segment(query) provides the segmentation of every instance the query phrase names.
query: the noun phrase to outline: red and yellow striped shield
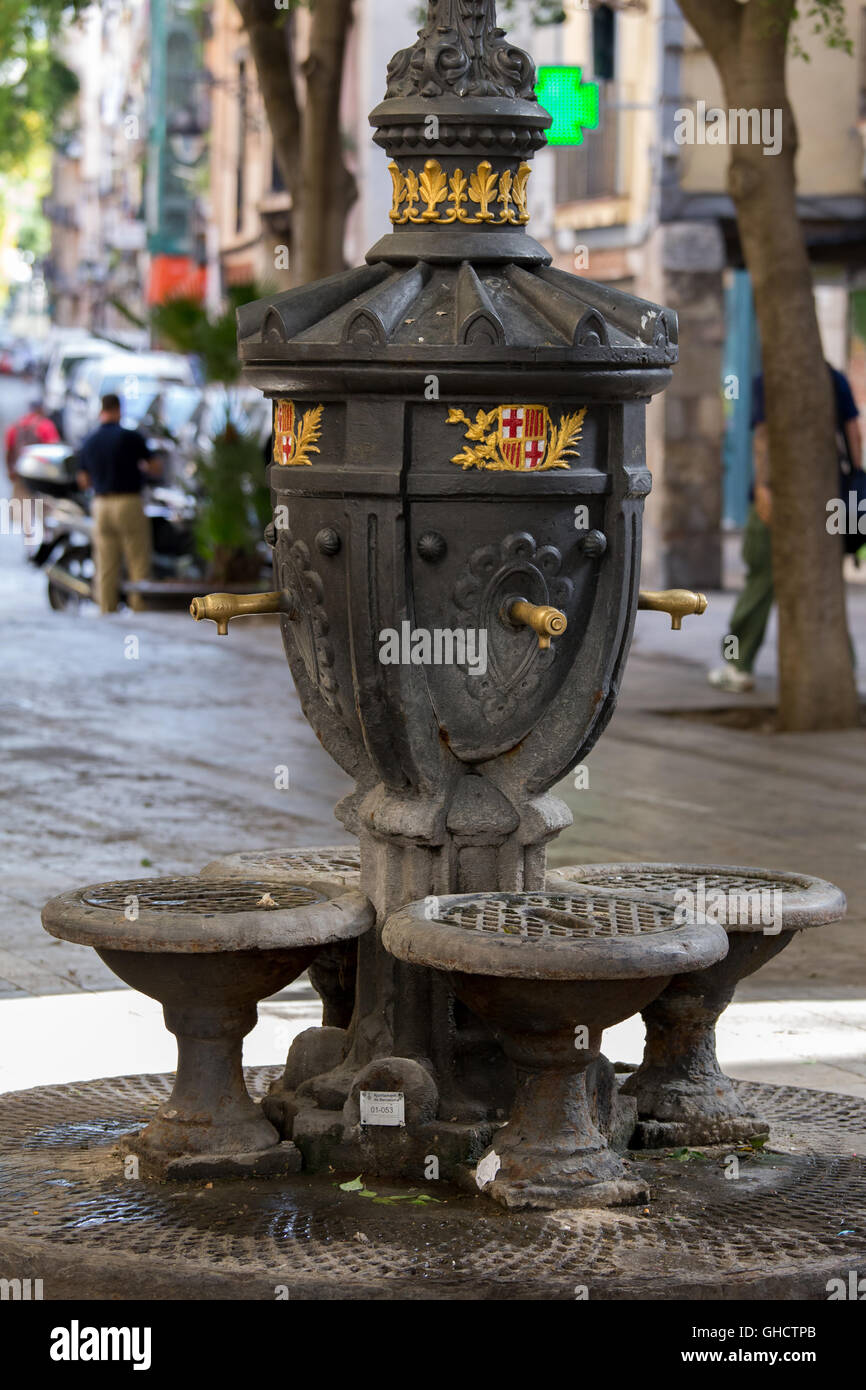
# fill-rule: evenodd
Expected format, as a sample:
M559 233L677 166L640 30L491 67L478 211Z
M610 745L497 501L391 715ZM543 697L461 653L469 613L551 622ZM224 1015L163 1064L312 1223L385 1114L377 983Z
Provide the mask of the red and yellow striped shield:
M536 469L542 464L546 450L548 423L548 412L546 407L541 405L508 405L499 407L499 443L501 452L511 468L521 471Z
M294 433L295 417L295 409L294 404L291 400L279 399L275 402L274 415L274 434L273 457L275 462L279 464L290 464L295 450L295 437Z

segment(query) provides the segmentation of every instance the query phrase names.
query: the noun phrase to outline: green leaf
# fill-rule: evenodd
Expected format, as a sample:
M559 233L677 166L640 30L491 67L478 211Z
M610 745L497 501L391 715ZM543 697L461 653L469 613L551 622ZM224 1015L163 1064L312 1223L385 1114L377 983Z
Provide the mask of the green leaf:
M340 1190L347 1191L358 1191L364 1189L364 1184L360 1175L353 1180L343 1183L337 1184Z

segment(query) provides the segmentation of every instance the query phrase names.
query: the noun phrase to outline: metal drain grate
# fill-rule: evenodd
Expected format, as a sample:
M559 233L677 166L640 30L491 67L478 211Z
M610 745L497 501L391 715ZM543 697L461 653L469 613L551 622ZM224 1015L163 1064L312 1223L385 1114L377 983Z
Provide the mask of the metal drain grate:
M346 874L358 874L360 870L360 850L348 846L343 848L315 850L257 851L242 851L231 857L233 862L246 866L257 874L297 872L301 873Z
M684 889L696 894L699 884L703 884L707 892L738 893L779 891L784 894L805 892L812 887L812 879L795 877L773 878L758 870L755 875L705 872L685 866L660 866L656 868L645 865L636 865L633 870L622 866L591 865L549 870L551 875L565 877L577 883L603 887L614 891L618 888L643 890L649 893L662 893L671 895Z
M44 1268L48 1298L54 1271L71 1267L82 1284L110 1269L115 1298L155 1277L175 1280L175 1296L183 1298L215 1276L233 1279L233 1296L273 1297L274 1284L288 1283L291 1298L327 1287L329 1297L360 1297L377 1285L438 1295L520 1297L524 1291L572 1299L575 1282L610 1291L641 1288L627 1297L693 1296L699 1286L714 1297L826 1297L826 1278L861 1267L866 1259L866 1162L854 1156L866 1133L866 1100L741 1082L738 1091L749 1107L769 1116L777 1141L801 1129L811 1144L808 1153L761 1153L743 1159L739 1181L727 1181L723 1156L687 1167L663 1157L635 1163L655 1191L651 1208L509 1215L492 1205L434 1183L439 1202L434 1208L383 1207L338 1190L330 1174L264 1182L173 1185L127 1180L112 1145L122 1128L138 1127L168 1093L171 1077L144 1076L44 1088L0 1097L0 1133L6 1155L0 1201L0 1254L22 1240ZM248 1072L251 1090L259 1095L278 1068ZM372 1187L387 1191L397 1185L373 1178Z
M519 936L533 940L551 938L576 940L640 935L675 930L672 910L662 905L612 897L576 896L538 893L524 895L519 903L507 895L486 895L474 902L444 909L436 918L442 923L499 936Z
M283 882L271 882L225 878L204 878L197 876L184 876L134 881L120 881L94 885L81 894L81 901L90 906L123 912L131 898L136 898L140 909L149 911L209 915L262 910L261 898L268 894L278 909L291 909L325 901L322 895L305 886Z

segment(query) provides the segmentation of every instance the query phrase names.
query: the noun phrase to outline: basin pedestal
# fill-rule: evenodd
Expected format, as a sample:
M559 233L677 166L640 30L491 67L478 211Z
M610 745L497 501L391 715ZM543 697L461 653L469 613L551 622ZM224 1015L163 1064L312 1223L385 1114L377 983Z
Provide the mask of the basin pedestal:
M505 1207L609 1206L649 1201L648 1184L631 1176L628 1164L611 1148L592 1117L587 1090L587 1068L599 1059L602 1028L593 1026L585 1048L575 1046L575 1019L600 1018L608 1025L630 1015L665 983L664 979L616 984L501 979L452 973L448 975L456 994L479 1016L493 1024L507 1054L516 1066L516 1085L507 1123L498 1130L481 1162L480 1171L496 1172L491 1182L484 1182L483 1191Z
M769 1121L743 1105L732 1082L720 1069L716 1051L716 1025L740 983L789 945L796 932L836 920L845 913L845 897L833 884L810 876L738 866L639 863L578 865L552 871L548 876L548 888L602 888L637 900L667 900L682 916L722 922L729 936L728 956L706 969L675 976L664 991L641 1011L647 1029L642 1064L622 1086L622 1094L636 1099L639 1119L632 1141L632 1148L676 1147L746 1142L769 1133Z
M230 1170L252 1175L300 1170L301 1157L294 1145L281 1143L279 1134L247 1092L242 1069L242 1040L256 1024L258 1000L278 991L297 977L315 955L315 947L293 951L237 952L230 955L203 953L180 959L127 951L99 950L98 954L121 979L163 1004L165 1025L178 1041L178 1062L174 1088L154 1119L128 1141L128 1149L164 1168L166 1176L198 1175L206 1171L224 1175Z
M716 1054L716 1025L733 997L738 983L779 953L793 938L791 931L769 936L729 931L729 954L725 960L693 976L676 976L660 996L641 1010L646 1027L645 1051L639 1068L622 1086L623 1093L636 1099L639 1119L631 1145L636 1148L675 1147L744 1142L770 1134L767 1118L747 1111L729 1078L721 1071Z
M121 980L163 1004L166 1026L178 1039L178 1066L172 1094L142 1130L124 1141L127 1148L142 1159L148 1172L164 1177L267 1176L300 1170L301 1153L281 1136L246 1090L242 1067L242 1039L256 1024L257 1002L291 983L315 958L319 950L332 943L355 938L373 922L372 908L359 892L351 891L332 901L308 886L284 882L192 877L98 884L52 899L43 910L43 925L54 935L92 946Z
M507 1124L495 1134L474 1172L477 1186L508 1208L617 1205L649 1200L647 1185L631 1176L627 1165L609 1146L592 1119L586 1091L586 1068L598 1057L603 1029L627 1018L659 994L674 973L705 968L723 957L728 947L724 930L716 924L676 926L671 907L576 890L571 893L471 894L441 898L432 917L425 903L414 903L392 915L384 927L383 944L403 961L431 966L445 972L457 996L493 1029L517 1069L517 1085Z

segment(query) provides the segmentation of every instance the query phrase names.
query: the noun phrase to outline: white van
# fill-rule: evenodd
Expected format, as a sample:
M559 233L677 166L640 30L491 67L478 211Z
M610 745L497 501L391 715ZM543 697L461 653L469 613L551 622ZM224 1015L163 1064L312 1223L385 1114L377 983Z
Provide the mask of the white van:
M103 395L115 393L121 400L123 425L135 427L151 401L165 386L175 384L195 386L195 377L190 360L179 354L155 351L144 353L115 353L84 364L75 374L70 384L63 413L62 436L70 446L77 449L97 424Z
M116 353L117 349L114 345L89 336L82 331L79 337L64 335L54 343L48 354L42 395L45 411L62 434L62 413L71 377L83 364L91 360Z

